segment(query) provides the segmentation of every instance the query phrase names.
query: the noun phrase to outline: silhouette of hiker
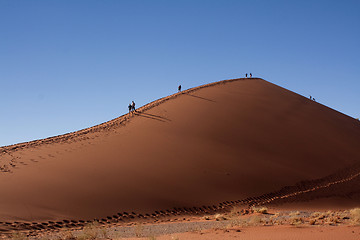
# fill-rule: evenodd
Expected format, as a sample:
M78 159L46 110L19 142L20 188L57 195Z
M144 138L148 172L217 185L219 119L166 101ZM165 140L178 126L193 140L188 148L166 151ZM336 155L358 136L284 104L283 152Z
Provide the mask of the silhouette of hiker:
M247 72L245 76L246 76L247 79L248 75Z
M252 73L250 73L250 78L252 78Z
M310 100L312 100L312 96L310 94Z
M128 106L129 112L129 116L132 110L132 105L130 103Z
M132 107L132 111L135 111L136 112L135 106L135 102L133 100L131 106Z
M181 92L181 85L179 85L178 88L178 92Z

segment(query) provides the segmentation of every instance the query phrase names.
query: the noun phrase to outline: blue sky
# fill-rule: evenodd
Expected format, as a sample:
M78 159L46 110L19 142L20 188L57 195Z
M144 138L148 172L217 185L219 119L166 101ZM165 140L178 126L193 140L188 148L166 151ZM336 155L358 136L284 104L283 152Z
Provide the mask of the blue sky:
M281 0L216 0L168 0L164 1L152 0L102 0L68 0L38 1L0 0L0 83L1 89L0 146L57 135L89 127L114 118L127 112L127 104L133 99L139 106L173 93L179 84L186 88L226 79L242 77L247 72L305 96L313 95L318 102L355 118L360 118L360 1Z

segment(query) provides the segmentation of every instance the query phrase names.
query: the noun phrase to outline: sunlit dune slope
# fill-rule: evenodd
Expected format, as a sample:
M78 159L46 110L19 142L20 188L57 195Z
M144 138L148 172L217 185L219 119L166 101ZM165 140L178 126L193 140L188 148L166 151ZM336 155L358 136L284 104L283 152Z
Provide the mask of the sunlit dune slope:
M284 187L294 185L300 182L320 179L357 165L360 161L360 125L358 121L313 101L261 79L240 79L213 84L174 95L141 108L137 114L129 117L123 116L104 125L46 140L0 148L0 213L0 220L23 220L42 221L58 219L90 219L99 218L126 211L131 212L146 213L178 207L190 207L206 205L215 205L220 202L244 199L278 191Z

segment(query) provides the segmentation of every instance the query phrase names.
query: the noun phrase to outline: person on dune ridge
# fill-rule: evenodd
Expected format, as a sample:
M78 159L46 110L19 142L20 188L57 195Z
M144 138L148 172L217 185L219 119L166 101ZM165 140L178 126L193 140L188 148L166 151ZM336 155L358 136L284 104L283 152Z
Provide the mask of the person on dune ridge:
M129 116L131 113L132 109L132 105L130 103L128 106L129 112Z
M131 105L132 107L132 111L135 111L136 113L135 102L133 100Z

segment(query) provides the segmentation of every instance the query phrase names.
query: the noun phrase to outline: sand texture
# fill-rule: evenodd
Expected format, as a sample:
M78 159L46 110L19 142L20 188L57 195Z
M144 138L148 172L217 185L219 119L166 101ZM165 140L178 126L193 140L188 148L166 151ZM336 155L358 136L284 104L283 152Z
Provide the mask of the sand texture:
M135 114L123 116L91 128L59 136L0 148L0 232L18 228L33 229L75 227L96 219L105 222L167 217L180 214L196 214L223 211L233 206L249 206L259 204L269 204L280 205L315 202L325 198L333 207L354 206L360 203L360 124L357 120L261 79L254 78L229 80L206 85L169 96L139 108Z

